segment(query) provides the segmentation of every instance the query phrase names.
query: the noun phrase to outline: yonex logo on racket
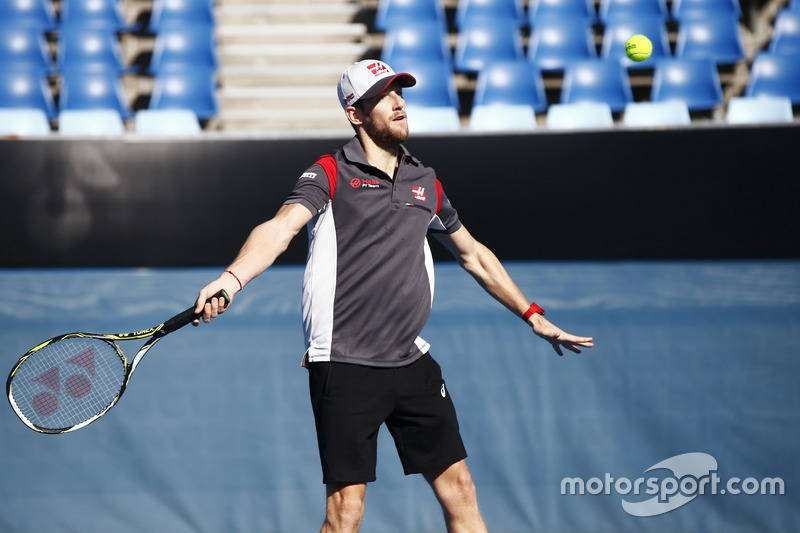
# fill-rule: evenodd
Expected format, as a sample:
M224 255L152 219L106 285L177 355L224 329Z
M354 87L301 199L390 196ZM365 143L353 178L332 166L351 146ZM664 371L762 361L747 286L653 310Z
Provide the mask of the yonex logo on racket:
M32 382L40 384L48 390L43 391L33 397L31 404L36 413L42 416L50 416L59 409L59 397L62 391L61 380L61 367L56 366L32 378ZM64 380L64 392L74 398L82 398L91 392L92 385L86 374L94 377L95 361L94 347L90 347L65 362L79 368L65 371L68 372L84 370L80 373L72 374Z
M124 338L128 337L133 338L137 338L149 336L153 334L156 331L160 329L160 327L155 328L151 328L127 334L120 334L115 337Z

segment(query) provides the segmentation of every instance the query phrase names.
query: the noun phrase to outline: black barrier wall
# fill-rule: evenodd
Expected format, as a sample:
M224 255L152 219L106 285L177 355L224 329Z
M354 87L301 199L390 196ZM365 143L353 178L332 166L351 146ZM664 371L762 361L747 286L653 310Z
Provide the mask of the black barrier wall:
M570 259L760 258L800 256L798 213L800 124L770 127L699 127L654 131L623 129L599 132L537 132L521 135L462 135L411 138L407 145L425 164L434 167L467 228L505 260ZM127 137L114 139L0 140L0 191L3 199L0 267L137 266L203 266L230 263L252 227L273 215L299 175L319 156L342 145L347 138L238 138L209 136L184 141ZM305 259L305 238L298 238L279 261L297 264ZM436 258L446 259L446 252L435 246Z

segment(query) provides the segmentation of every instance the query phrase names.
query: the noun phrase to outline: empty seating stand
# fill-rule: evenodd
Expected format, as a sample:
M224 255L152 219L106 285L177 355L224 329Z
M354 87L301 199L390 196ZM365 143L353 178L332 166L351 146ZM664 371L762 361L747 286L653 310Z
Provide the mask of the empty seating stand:
M317 0L277 1L273 3L240 1L230 2L221 0L216 7L217 37L220 67L218 71L220 113L218 118L221 129L228 131L266 131L309 130L347 133L352 131L343 115L336 93L336 85L343 70L346 66L367 56L377 57L381 50L371 48L369 25L363 20L364 8L359 4Z
M774 30L759 45L738 0L358 0L354 3L331 0L32 0L0 2L0 71L31 69L37 73L22 99L41 110L57 129L60 102L73 107L74 71L114 71L122 82L118 110L129 131L136 130L134 111L172 109L186 104L206 128L234 131L301 130L351 132L336 98L335 84L346 65L367 57L381 58L429 80L406 92L410 106L454 108L459 114L462 129L471 128L473 109L494 105L494 109L475 112L475 128L494 128L500 116L521 103L483 102L486 92L482 76L493 64L511 59L532 65L547 92L532 109L541 125L550 106L590 100L595 96L575 96L580 88L570 70L575 63L617 61L628 76L628 89L610 103L616 122L624 123L626 103L664 103L690 87L675 87L660 65L681 60L709 60L721 70L705 84L705 103L685 98L693 120L709 115L696 112L712 110L712 120L723 121L731 98L764 95L786 96L797 107L795 71L782 66L800 55L798 2L793 0L773 12ZM655 45L651 59L634 64L624 55L625 38L635 33L647 34ZM186 80L165 79L167 71L201 70L198 94L188 95ZM415 55L444 64L444 73L435 77L412 61ZM520 119L513 129L531 126L529 108L517 109ZM15 47L6 46L13 29ZM180 104L180 98L191 98L191 103Z

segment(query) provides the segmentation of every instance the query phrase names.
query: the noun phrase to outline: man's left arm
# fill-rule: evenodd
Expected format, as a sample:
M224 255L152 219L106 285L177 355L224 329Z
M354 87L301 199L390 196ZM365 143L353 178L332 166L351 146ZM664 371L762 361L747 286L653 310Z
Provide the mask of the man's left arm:
M458 230L450 234L435 233L436 238L455 256L461 267L471 274L488 293L522 319L532 304L521 291L493 252L474 238L463 225ZM580 347L593 347L593 338L575 336L565 332L553 324L540 313L532 313L527 321L537 335L551 343L558 356L563 354L561 346L576 353L581 353Z

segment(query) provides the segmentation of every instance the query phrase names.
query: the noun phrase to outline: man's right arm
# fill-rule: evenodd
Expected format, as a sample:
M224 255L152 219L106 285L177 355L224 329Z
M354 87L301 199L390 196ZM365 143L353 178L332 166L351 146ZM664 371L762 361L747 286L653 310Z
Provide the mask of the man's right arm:
M216 298L209 302L205 302L209 297L224 289L231 297L253 279L270 267L274 262L287 248L291 241L297 234L314 216L308 208L299 203L290 203L282 206L273 218L257 226L252 230L233 263L215 280L202 289L198 296L195 313L203 313L202 320L207 323L229 307L222 298ZM199 318L193 324L199 324Z

